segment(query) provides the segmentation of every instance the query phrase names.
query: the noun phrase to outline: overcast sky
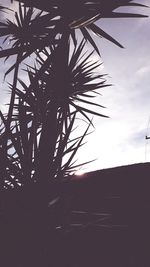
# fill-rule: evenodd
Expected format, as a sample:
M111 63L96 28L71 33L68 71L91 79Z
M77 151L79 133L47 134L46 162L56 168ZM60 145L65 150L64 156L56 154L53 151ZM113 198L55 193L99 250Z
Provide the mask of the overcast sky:
M150 135L150 123L148 123L150 116L150 18L145 18L143 19L103 19L103 21L99 21L99 25L121 43L126 49L121 49L107 41L98 39L97 40L104 64L104 71L109 74L110 77L109 82L113 83L113 87L108 87L101 91L103 96L99 98L100 104L105 105L108 109L103 111L112 118L109 119L97 118L94 120L96 127L95 132L91 134L89 141L81 151L80 156L83 160L95 158L98 159L83 170L87 171L141 162L150 161L150 141L145 141L145 134ZM150 8L142 9L136 8L135 10L144 14L150 15ZM150 5L150 0L141 1L139 3Z
M96 129L88 138L88 142L82 149L78 155L79 163L93 159L97 159L93 163L88 165L83 171L88 171L140 162L150 161L150 140L146 142L145 135L150 135L150 123L148 123L150 116L150 18L145 18L135 19L104 19L99 21L98 23L102 28L104 30L118 40L126 49L120 49L108 41L97 38L97 44L100 50L104 64L104 69L103 71L109 75L109 83L113 83L113 86L100 90L103 96L98 98L98 102L108 108L104 110L100 110L105 114L110 116L110 119L99 118L95 118L94 122ZM133 9L137 13L141 13L150 15L150 8L144 9L139 8ZM5 96L4 89L0 88L1 100L0 98L1 109ZM139 3L150 5L150 0L138 0Z

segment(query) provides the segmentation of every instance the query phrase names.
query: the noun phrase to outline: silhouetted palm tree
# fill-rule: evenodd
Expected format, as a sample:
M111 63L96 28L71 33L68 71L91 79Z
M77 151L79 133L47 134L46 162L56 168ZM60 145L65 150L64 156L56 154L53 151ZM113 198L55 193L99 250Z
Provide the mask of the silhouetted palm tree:
M87 134L92 121L89 115L108 117L91 109L93 105L101 108L105 107L90 100L99 89L106 86L105 75L94 73L101 63L92 61L92 56L95 50L100 55L99 51L91 35L93 33L108 40L121 47L123 46L94 23L101 18L146 17L142 15L116 12L115 9L121 6L144 6L127 0L97 1L90 1L81 0L73 1L45 0L41 1L33 0L21 0L18 5L18 12L13 13L15 20L6 19L4 22L0 22L0 35L4 41L4 47L0 52L0 57L8 60L12 55L16 56L16 62L5 72L5 76L13 72L13 82L8 84L11 91L11 97L7 114L0 113L1 120L0 151L0 159L1 191L14 191L21 204L16 201L13 207L17 211L12 231L17 232L20 211L24 214L27 212L31 223L31 227L26 226L31 236L28 241L34 239L32 232L35 226L39 235L39 251L47 248L43 244L50 227L52 236L56 229L60 228L66 233L65 219L67 207L66 198L63 193L64 185L69 178L80 165L73 163L78 150L82 146L84 138ZM72 134L78 114L89 124L83 134L74 138ZM78 41L76 29L81 30L83 40ZM36 243L32 241L34 258L38 247ZM93 52L87 52L87 40L92 46ZM26 75L23 76L22 63L25 63L25 69ZM5 40L10 40L11 47L7 47ZM25 263L35 267L35 260L31 263ZM25 223L27 218L23 215ZM27 245L25 241L23 248Z

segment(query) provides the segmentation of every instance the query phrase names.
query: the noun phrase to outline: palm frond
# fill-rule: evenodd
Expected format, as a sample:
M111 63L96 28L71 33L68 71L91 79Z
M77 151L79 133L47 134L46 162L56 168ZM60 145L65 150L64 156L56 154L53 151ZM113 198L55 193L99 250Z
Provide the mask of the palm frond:
M68 25L68 29L71 28L70 32L75 44L75 35L72 31L76 29L80 29L84 37L84 38L88 40L95 50L99 54L97 47L93 39L87 29L90 29L99 36L105 38L122 48L123 46L117 41L112 37L105 32L98 26L95 30L93 24L102 18L128 18L130 17L135 18L148 17L141 14L130 13L126 12L115 12L115 10L120 7L148 7L145 5L137 3L133 3L132 0L125 0L117 1L119 0L105 1L90 1L85 0L81 1L74 1L76 2L66 0L62 2L63 1L50 1L46 0L41 3L39 3L35 0L34 1L24 0L23 1L17 0L18 2L22 2L26 5L33 8L34 7L48 12L48 15L55 13L55 16L60 18L62 25Z
M100 30L100 26L99 28L96 24L90 24L88 27L90 30L98 36L103 37L108 40L112 42L121 48L123 48L123 46L117 41L101 29Z

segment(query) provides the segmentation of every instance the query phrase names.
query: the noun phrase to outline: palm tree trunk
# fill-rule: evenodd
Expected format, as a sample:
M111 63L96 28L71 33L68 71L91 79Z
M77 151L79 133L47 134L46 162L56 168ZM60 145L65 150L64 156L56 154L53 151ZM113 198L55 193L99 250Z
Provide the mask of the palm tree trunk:
M38 180L40 183L44 183L47 182L50 177L52 165L53 162L56 145L57 137L57 108L58 110L57 103L54 102L56 101L52 101L51 106L49 111L46 115L45 121L42 128L42 131L40 139L39 148L39 158L38 165L39 165L37 169L38 169Z
M52 169L53 167L53 163L58 135L58 117L57 119L58 109L60 103L58 103L58 95L60 91L60 88L55 88L55 90L53 98L50 103L50 108L46 115L45 116L45 121L43 124L42 132L41 134L39 146L39 165L37 169L38 169L38 180L40 183L44 183L51 179L51 177L52 179L54 174ZM54 51L54 56L55 60L54 65L54 71L57 76L58 74L57 80L58 81L56 87L62 87L61 80L63 81L65 78L65 71L67 66L68 68L68 44L69 34L68 29L65 28L60 41L60 45L56 48L56 51ZM61 90L65 90L65 88L61 88ZM61 61L60 63L60 59L61 57ZM55 66L55 62L57 62L56 64Z

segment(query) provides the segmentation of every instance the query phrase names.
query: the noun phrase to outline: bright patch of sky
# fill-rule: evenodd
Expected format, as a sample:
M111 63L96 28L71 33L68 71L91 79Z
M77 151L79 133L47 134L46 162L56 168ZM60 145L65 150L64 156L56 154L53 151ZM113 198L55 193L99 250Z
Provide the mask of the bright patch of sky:
M145 139L145 135L150 135L150 124L148 125L150 114L150 54L149 50L150 44L150 18L135 19L104 19L98 22L102 29L118 40L126 49L121 49L105 40L97 40L104 64L104 70L109 76L109 82L114 85L101 91L104 97L100 97L100 104L106 106L108 110L104 110L105 114L109 115L111 119L103 119L95 118L94 120L96 127L95 132L91 134L88 144L86 144L84 152L80 152L80 157L87 158L93 158L98 159L90 165L84 170L86 171L136 163L141 162L150 161L150 141ZM140 12L144 14L150 15L150 8L140 10L134 7L133 11L137 13ZM148 5L150 1L138 1L139 3Z
M104 114L111 117L107 119L96 117L94 118L95 130L92 134L88 136L87 142L78 153L78 163L96 159L95 161L85 167L82 171L88 171L116 166L136 163L141 162L150 161L150 140L145 141L145 135L150 135L150 122L148 128L148 123L150 115L150 54L149 50L150 44L150 18L134 18L132 19L103 19L98 22L102 29L111 35L125 47L125 49L120 49L108 41L100 38L95 38L101 54L104 64L103 72L108 73L108 83L112 83L113 86L102 89L100 92L103 96L98 97L97 102L107 107L107 109L99 110ZM130 8L130 12L139 13L150 15L150 8ZM0 88L1 102L6 96L4 89ZM149 5L149 0L139 0L138 3ZM3 73L5 67L4 64L1 68L1 73ZM0 83L2 80L2 75L0 75Z

